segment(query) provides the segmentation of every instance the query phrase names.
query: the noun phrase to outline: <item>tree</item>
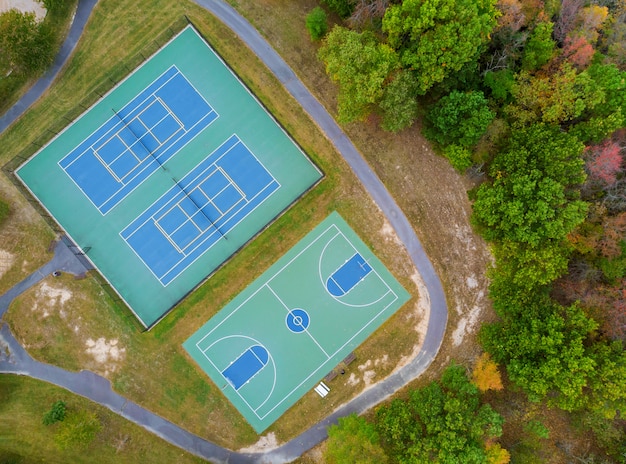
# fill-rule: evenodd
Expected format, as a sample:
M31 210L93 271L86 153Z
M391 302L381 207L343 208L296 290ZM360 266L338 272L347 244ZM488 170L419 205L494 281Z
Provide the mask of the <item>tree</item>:
M598 326L594 321L586 317L580 306L576 304L566 307L561 306L544 296L533 298L530 304L510 306L506 309L507 314L501 322L485 325L480 334L482 345L494 358L497 362L505 364L510 380L524 390L532 402L546 400L551 404L568 411L579 410L585 407L585 388L596 366L594 358L585 345L589 335Z
M502 390L503 388L501 376L496 363L491 358L489 354L485 352L481 355L476 364L472 373L472 381L482 393L488 390Z
M364 419L354 414L345 417L339 418L337 425L331 426L328 430L328 439L324 455L325 461L330 464L351 464L355 463L366 464L384 464L389 460L379 443L379 437L374 425L370 424Z
M435 84L441 82L450 75L461 70L464 65L476 59L482 47L489 39L489 35L495 26L498 13L495 7L495 0L406 0L401 3L390 5L383 18L383 31L387 34L389 45L398 51L403 67L410 69L416 73L419 93L424 94Z
M462 367L453 365L447 368L438 382L432 382L426 386L411 392L409 401L395 400L389 405L379 408L376 415L376 423L385 447L390 450L393 458L400 462L449 463L459 462L468 463L485 463L487 454L486 442L501 435L503 420L489 405L481 405L478 389L470 383Z
M536 248L550 240L561 242L585 217L586 205L576 199L577 195L572 187L581 184L585 179L582 156L583 145L573 137L552 127L537 125L513 134L508 149L497 157L489 170L494 183L481 185L477 193L472 216L473 223L479 227L487 240L498 242L507 241L521 243Z
M45 413L42 421L44 425L51 425L57 422L64 421L66 414L66 405L63 401L59 400L54 403L49 411Z
M426 132L428 136L442 145L453 143L468 148L476 144L496 115L489 109L487 100L482 92L475 91L465 92L454 91L440 99L429 112L427 117L432 127Z
M417 116L418 109L417 96L417 82L414 75L411 71L403 70L396 74L391 82L385 87L382 99L379 104L383 114L383 118L381 126L385 130L392 132L397 132L410 126Z
M600 106L604 104L606 94L603 88L597 84L591 75L586 71L579 73L574 69L565 61L557 73L546 75L533 75L526 72L521 72L510 90L515 102L505 108L505 114L518 126L526 126L538 122L554 125L564 124L582 117L587 114L591 115Z
M593 147L589 147L586 151L586 162L585 166L591 181L599 182L606 186L611 186L616 182L618 174L622 168L623 158L621 154L621 148L617 143L610 141L606 141L601 144Z
M585 69L590 63L595 51L593 47L585 37L581 36L574 37L568 36L565 40L562 53L564 58L575 67L578 71Z
M555 48L555 43L552 39L553 22L540 22L533 30L528 40L524 49L524 54L522 60L522 68L527 71L532 71L537 69L544 65L552 58Z
M554 28L554 35L557 40L562 43L573 28L580 11L585 2L584 0L562 0L558 18Z
M319 40L326 34L328 27L326 14L324 10L318 6L313 9L306 17L306 27L313 41L314 40Z
M351 0L322 0L328 6L330 10L338 14L342 19L348 18L352 14L354 7L354 2Z
M22 13L13 9L0 14L0 75L5 75L12 72L23 75L27 75L40 71L51 63L53 58L53 48L54 38L51 30L47 25L38 23L33 13Z
M319 57L325 63L326 71L334 81L339 84L338 108L340 122L350 122L364 119L383 96L385 83L391 73L400 67L396 53L388 46L379 42L372 32L359 33L337 26L326 36L322 47L319 51Z

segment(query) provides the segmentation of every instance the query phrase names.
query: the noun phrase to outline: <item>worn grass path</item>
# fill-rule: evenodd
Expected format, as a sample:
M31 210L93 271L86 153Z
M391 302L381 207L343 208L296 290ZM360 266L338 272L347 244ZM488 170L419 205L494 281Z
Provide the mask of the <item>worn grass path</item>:
M283 463L292 461L325 439L327 427L336 422L338 418L354 412L360 413L381 402L424 372L434 359L442 343L447 321L447 307L441 282L408 220L382 183L345 134L326 110L301 82L293 71L262 36L240 14L221 0L194 0L197 4L205 8L232 29L251 50L256 53L300 104L331 141L350 166L386 217L405 246L424 282L428 295L421 295L430 302L430 314L427 331L421 350L413 360L382 381L373 386L297 437L276 449L261 453L238 453L225 449L192 434L115 393L106 379L87 371L73 373L33 360L14 338L5 323L0 330L0 344L8 348L8 354L0 352L0 372L22 374L53 383L95 401L163 438L167 441L197 455L218 463ZM16 120L47 88L71 53L97 0L81 0L71 31L53 67L0 121L0 133ZM49 263L9 291L0 301L8 307L11 300L39 280L58 265ZM58 245L53 263L63 251L63 245Z

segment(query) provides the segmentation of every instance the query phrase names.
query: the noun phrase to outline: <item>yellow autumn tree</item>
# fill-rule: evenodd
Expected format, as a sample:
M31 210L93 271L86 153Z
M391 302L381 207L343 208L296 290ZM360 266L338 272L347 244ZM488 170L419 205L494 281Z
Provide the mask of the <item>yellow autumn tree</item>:
M487 464L508 464L510 461L510 454L507 450L503 448L497 443L491 443L486 445L486 460Z
M474 368L472 376L474 384L478 387L480 391L495 390L503 390L501 375L498 369L498 365L490 358L489 354L485 352L479 358Z

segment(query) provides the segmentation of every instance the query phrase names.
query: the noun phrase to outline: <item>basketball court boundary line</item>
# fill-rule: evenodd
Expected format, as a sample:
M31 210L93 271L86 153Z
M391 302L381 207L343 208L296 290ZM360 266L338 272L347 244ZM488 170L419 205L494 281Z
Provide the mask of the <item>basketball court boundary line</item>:
M318 372L327 365L329 361L349 344L376 320L392 305L400 298L390 287L388 283L377 273L376 274L389 289L376 301L380 301L387 295L392 294L394 298L389 302L347 340L333 353L323 362L290 391L285 394L275 405L261 416L257 412L260 407L256 409L251 408L248 402L241 395L237 390L234 390L258 420L262 421L277 408L294 394L305 383ZM211 364L219 371L205 353L200 349L199 344L208 337L255 296L265 287L275 278L279 275L306 251L321 239L332 229L339 231L329 239L329 242L340 235L344 238L357 253L358 251L353 244L333 222L324 230L310 243L278 270L263 284L235 308L221 321L201 338L195 343L196 347ZM228 338L229 336L220 338ZM209 346L213 346L214 342ZM273 289L270 289L274 294Z

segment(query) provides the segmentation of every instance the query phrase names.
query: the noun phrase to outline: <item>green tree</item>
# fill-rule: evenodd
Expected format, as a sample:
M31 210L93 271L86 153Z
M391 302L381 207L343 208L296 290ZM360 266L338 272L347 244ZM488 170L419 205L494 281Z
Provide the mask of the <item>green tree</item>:
M324 10L318 6L313 9L306 17L306 27L313 41L314 40L319 40L326 34L328 27L326 14Z
M470 150L463 146L455 144L452 144L445 147L443 153L446 158L450 161L450 163L458 172L463 173L472 166L473 162L472 157L472 153Z
M487 43L491 32L496 24L497 11L495 7L495 0L405 0L400 3L391 5L387 10L383 19L383 30L388 36L388 42L400 55L403 67L416 72L419 93L424 94L435 84L441 82L450 75L461 70L464 65L476 59L483 45Z
M40 71L52 62L54 38L50 28L45 24L37 22L33 13L22 13L13 9L0 14L0 74L4 75L13 72L26 75Z
M579 73L567 63L564 63L557 73L548 75L534 76L526 72L521 72L510 90L515 102L505 108L505 112L513 122L520 126L526 126L538 122L555 125L569 122L585 117L605 100L605 93L601 86L597 85L587 71Z
M481 405L479 391L469 380L463 367L453 365L445 370L439 382L433 382L422 388L411 392L409 401L394 400L389 406L383 406L377 411L376 420L384 444L398 462L451 463L461 462L470 464L486 462L487 456L485 442L501 435L503 420L489 405Z
M385 464L388 460L387 456L380 445L378 433L373 425L355 414L352 414L346 417L339 418L337 425L331 426L328 430L328 439L324 455L325 461L330 464L351 464L355 463L364 464Z
M417 82L414 75L411 71L403 70L396 74L391 82L385 87L382 99L379 104L383 114L383 118L381 126L385 130L392 132L397 132L410 126L417 116L418 109L417 96Z
M527 71L532 71L538 69L549 61L553 56L555 48L555 43L552 39L552 35L554 24L551 22L541 22L535 26L525 46L522 61L522 68Z
M338 107L338 114L340 122L350 122L364 119L381 99L384 93L384 85L391 73L399 68L399 62L396 53L387 45L379 42L374 34L368 31L359 33L336 25L326 37L322 46L319 51L319 57L325 63L326 71L333 80L339 84Z
M476 144L496 115L489 109L487 100L482 92L475 91L465 92L454 91L439 100L428 113L428 120L431 125L427 133L430 138L443 145L454 143L467 148Z
M59 400L54 403L49 411L45 413L42 421L44 425L51 425L57 422L64 421L66 414L66 405L63 401Z
M584 147L577 139L552 127L537 125L513 134L508 150L498 156L490 168L493 184L485 183L479 188L474 205L472 220L481 230L487 240L501 242L505 240L529 245L536 248L541 246L546 240L561 241L585 218L587 204L578 200L576 186L584 181L582 153Z
M586 342L590 334L598 326L594 321L586 317L579 305L575 304L569 307L563 307L540 294L524 304L512 305L509 300L506 309L499 311L506 315L501 322L485 325L481 331L481 339L483 346L497 362L505 364L510 380L525 391L531 401L547 400L549 404L557 406L568 411L578 410L585 406L585 389L597 363L586 347Z
M322 0L328 6L330 10L334 12L344 19L348 18L352 13L354 9L355 2L351 0Z

